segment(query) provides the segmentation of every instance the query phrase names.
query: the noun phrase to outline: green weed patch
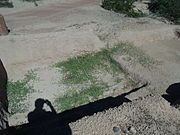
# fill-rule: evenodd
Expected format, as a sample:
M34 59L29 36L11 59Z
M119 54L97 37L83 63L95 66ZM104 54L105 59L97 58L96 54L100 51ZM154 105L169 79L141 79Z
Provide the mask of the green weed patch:
M25 99L26 100L28 93L33 92L33 86L29 84L29 82L34 80L36 79L36 75L33 71L29 71L25 76L24 79L15 81L9 81L8 84L8 95L9 103L9 107L11 111L11 114L20 113L24 112L25 111L27 107L24 103Z

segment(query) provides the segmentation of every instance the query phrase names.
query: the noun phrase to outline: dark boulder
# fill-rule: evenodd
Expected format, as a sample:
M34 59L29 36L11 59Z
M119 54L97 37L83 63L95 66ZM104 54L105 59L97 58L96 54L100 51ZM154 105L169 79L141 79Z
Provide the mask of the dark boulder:
M4 129L7 128L8 124L7 116L8 112L8 106L7 91L7 79L8 81L7 73L3 64L0 58L0 129Z

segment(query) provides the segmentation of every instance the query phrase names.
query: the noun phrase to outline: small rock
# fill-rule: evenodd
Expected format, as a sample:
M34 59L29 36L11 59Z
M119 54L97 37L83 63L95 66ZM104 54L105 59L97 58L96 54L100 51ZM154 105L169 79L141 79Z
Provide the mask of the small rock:
M180 38L180 28L176 28L174 32L177 38Z
M129 130L132 134L136 134L137 132L135 128L134 127L130 127Z
M113 126L113 131L115 134L116 135L120 135L121 129L120 128L115 126L114 128Z

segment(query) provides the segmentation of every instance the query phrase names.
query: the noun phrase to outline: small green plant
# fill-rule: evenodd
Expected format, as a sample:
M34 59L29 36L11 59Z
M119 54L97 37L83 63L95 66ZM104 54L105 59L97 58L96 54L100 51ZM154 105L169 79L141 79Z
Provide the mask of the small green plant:
M55 101L55 103L57 107L60 111L64 111L81 105L86 104L90 102L92 102L98 99L99 97L99 96L103 95L104 91L107 90L107 87L102 85L103 86L99 86L95 84L91 85L90 87L83 90L79 92L75 92L73 91L72 93L70 92L65 95L65 96L57 98Z
M116 12L125 14L130 17L141 17L145 15L141 12L143 11L137 10L138 11L134 10L135 6L133 5L136 0L103 0L102 2L102 6L104 9L111 10Z
M25 76L23 80L11 81L8 82L8 95L9 103L9 107L11 111L11 114L20 113L24 112L26 109L26 105L25 107L24 101L26 100L28 93L33 92L33 86L29 84L29 82L34 80L36 79L36 75L33 71L29 71Z
M39 1L41 0L22 0L24 3L24 1L29 2L34 2Z
M180 0L151 0L151 3L149 5L149 10L152 12L157 14L158 15L165 17L171 21L175 22L176 23L180 23Z
M37 1L41 1L39 0L21 0L24 2L33 2L35 6L38 6Z

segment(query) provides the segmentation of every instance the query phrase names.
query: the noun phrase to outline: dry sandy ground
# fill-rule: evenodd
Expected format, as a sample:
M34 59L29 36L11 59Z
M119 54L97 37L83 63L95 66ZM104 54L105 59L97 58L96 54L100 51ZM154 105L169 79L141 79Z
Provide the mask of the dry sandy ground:
M56 92L63 93L65 88L61 87L59 92L59 86L56 85L56 69L52 70L49 66L58 61L66 60L69 57L77 55L85 51L97 51L108 44L112 45L117 42L122 41L126 41L133 42L135 46L142 48L142 50L160 62L156 69L148 70L137 65L130 65L120 57L117 57L117 61L121 63L126 68L128 72L136 76L142 80L147 80L150 84L149 88L137 92L132 94L128 98L133 100L133 103L124 104L120 107L111 109L104 112L100 112L92 116L84 118L70 125L74 134L82 135L93 134L109 135L114 134L112 130L114 126L121 128L123 134L132 134L128 130L129 127L134 127L138 134L150 134L161 135L179 134L180 128L180 111L170 106L168 102L161 98L161 94L163 94L169 85L178 82L180 77L180 41L174 36L174 30L177 26L164 23L155 19L146 17L137 19L127 18L122 15L111 12L100 8L98 0L69 0L65 1L57 0L54 2L43 4L38 7L26 6L22 8L8 9L0 9L0 13L4 15L8 26L12 32L8 36L0 37L0 57L3 61L8 71L9 78L16 80L21 79L28 70L34 69L38 69L38 75L41 81L34 86L40 93L33 93L27 100L30 104L29 111L33 109L34 100L39 97L46 98L52 101ZM10 124L14 124L26 122L26 117L28 112L21 114L17 114L10 118ZM53 91L49 90L53 87ZM150 94L152 96L146 96Z

